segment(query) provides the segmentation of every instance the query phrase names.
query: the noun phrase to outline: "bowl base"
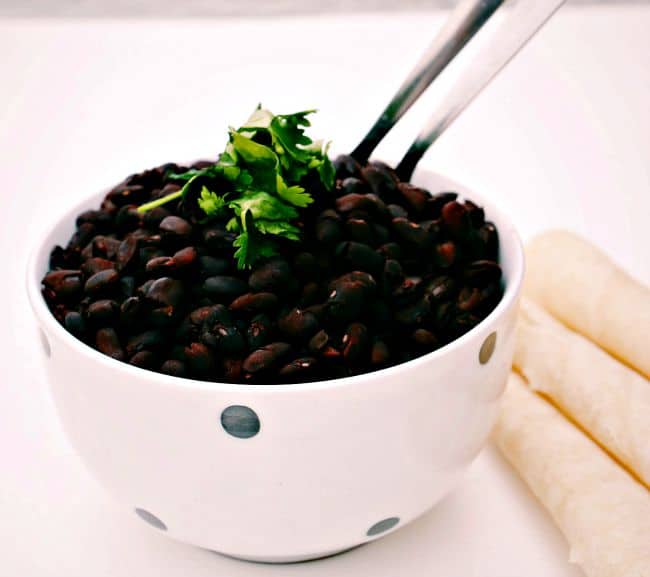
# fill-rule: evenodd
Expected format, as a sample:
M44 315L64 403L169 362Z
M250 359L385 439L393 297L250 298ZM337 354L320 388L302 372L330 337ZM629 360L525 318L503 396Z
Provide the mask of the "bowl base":
M342 554L360 547L364 543L360 543L351 547L311 554L290 556L261 556L235 555L213 550L214 553L233 559L255 563L268 564L289 564L313 561L320 560Z

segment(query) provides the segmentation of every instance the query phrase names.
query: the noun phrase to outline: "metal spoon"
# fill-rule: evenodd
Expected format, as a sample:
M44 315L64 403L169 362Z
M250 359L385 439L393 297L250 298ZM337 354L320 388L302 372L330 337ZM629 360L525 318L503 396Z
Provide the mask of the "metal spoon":
M535 34L562 4L566 0L512 0L505 3L486 28L496 24L488 43L474 59L469 62L456 81L450 88L439 105L396 168L396 172L402 180L409 181L416 164L431 145L471 102L480 93ZM503 19L499 20L502 12Z
M372 152L382 139L431 83L491 16L504 0L462 0L453 12L426 52L413 69L369 132L351 154L358 162L365 164Z

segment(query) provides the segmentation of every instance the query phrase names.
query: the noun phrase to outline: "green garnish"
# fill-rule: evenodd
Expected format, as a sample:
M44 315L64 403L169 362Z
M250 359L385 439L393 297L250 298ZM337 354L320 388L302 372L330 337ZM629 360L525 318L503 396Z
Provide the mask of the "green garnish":
M334 184L334 169L328 157L329 144L311 140L305 133L305 128L311 126L307 116L315 111L309 110L287 115L275 115L259 106L241 129L229 129L229 142L216 163L205 168L167 175L168 179L184 183L181 190L138 207L141 213L179 198L185 199L195 186L202 185L197 200L199 209L206 215L206 220L214 218L229 218L226 229L239 235L233 243L237 250L235 254L240 269L249 268L259 259L277 254L277 246L273 239L300 240L300 229L295 223L299 216L299 211L314 202L311 193L305 189L306 177L311 174L316 176L325 190L330 191Z

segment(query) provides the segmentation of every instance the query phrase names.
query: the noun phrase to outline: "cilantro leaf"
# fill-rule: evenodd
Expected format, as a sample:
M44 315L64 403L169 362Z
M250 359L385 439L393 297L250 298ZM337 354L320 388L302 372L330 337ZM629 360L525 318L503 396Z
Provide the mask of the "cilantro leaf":
M248 138L237 131L230 129L230 144L232 148L228 151L230 155L243 163L252 178L252 185L261 190L275 190L278 161L277 156L273 150Z
M234 210L235 214L243 220L245 212L250 212L251 216L255 219L277 220L282 221L288 221L298 218L298 211L293 207L285 204L277 197L263 191L248 190L242 196L229 202L228 206Z
M210 190L205 186L203 186L200 193L200 197L198 199L198 206L204 211L208 217L220 215L226 209L226 197L229 195L220 196Z
M305 191L303 187L297 185L287 186L283 178L279 174L277 177L277 192L278 196L290 204L303 208L314 202L311 195Z
M284 221L271 221L263 219L257 219L255 222L255 226L261 233L279 236L294 241L300 241L300 229L296 226Z
M239 270L251 268L252 264L259 258L270 257L278 254L274 244L260 238L260 235L255 226L254 219L251 212L246 210L242 215L243 230L235 240L233 244L237 249L234 255L237 260Z

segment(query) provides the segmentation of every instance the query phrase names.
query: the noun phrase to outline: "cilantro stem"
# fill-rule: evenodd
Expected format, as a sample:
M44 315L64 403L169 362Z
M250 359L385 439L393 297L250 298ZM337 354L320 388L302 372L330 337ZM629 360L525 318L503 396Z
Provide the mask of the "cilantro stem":
M136 209L139 213L143 213L172 201L182 196L182 190L180 190L169 194L161 198L151 201L140 206Z

